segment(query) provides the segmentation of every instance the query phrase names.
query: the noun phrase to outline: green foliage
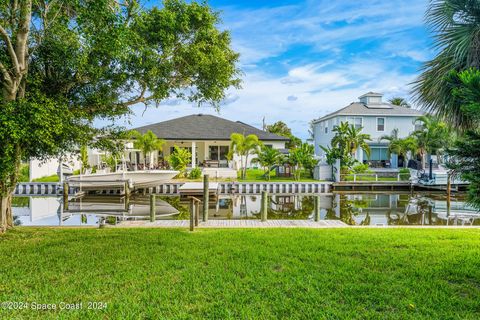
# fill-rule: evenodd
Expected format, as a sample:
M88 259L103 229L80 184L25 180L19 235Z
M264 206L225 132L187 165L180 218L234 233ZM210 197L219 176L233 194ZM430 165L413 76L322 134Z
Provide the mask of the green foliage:
M462 70L479 66L478 49L479 34L478 21L480 21L480 14L477 1L467 0L432 0L427 11L426 19L429 27L434 37L434 45L437 50L437 54L434 58L423 65L423 72L416 81L414 88L417 100L429 111L446 120L453 127L459 129L468 129L476 126L475 121L462 110L463 103L459 101L452 95L449 74L453 70Z
M369 166L367 163L363 164L362 163L358 163L354 165L351 170L351 173L357 174L370 173L373 171L369 170Z
M271 125L267 125L266 127L266 131L275 134L285 137L289 138L290 139L286 144L287 149L292 149L300 146L302 143L301 139L298 138L293 135L290 128L282 121L277 121L277 122Z
M202 175L202 170L200 168L196 167L189 172L189 174L188 178L191 179L199 179Z
M118 164L120 160L119 155L114 153L112 153L110 154L102 155L101 159L106 165L110 170L111 172L115 172Z
M22 164L20 168L19 173L18 182L29 182L30 180L30 168L29 164Z
M394 105L403 107L407 108L411 108L411 107L407 100L401 97L394 97L389 100L389 103Z
M88 149L86 145L83 145L82 147L81 145L79 159L81 163L82 169L81 167L81 172L84 173L85 173L86 169L88 169L90 168L88 156Z
M263 167L265 172L264 176L265 176L266 180L270 180L270 175L269 173L272 166L280 163L282 158L280 153L277 149L269 148L271 147L262 146L261 148L256 150L256 158L252 159L252 163L258 163Z
M60 180L58 175L57 174L53 174L55 175L46 176L38 178L32 180L32 182L59 182Z
M418 149L417 140L414 135L404 138L398 138L398 129L394 129L391 135L387 135L380 137L380 141L382 140L386 140L389 142L388 149L388 154L396 154L399 156L403 156L406 161L407 155L409 152L413 155L415 155ZM403 162L405 168L407 165L407 161Z
M305 169L312 178L313 174L313 169L318 162L315 158L314 153L314 146L309 144L305 143L298 148L292 149L286 159L285 158L286 162L293 166L295 168L294 173L294 177L296 181L300 180L302 174Z
M480 71L475 69L470 69L457 73L452 71L450 80L456 79L455 83L450 81L453 98L457 101L460 106L460 110L470 118L476 125L475 129L466 131L455 143L454 145L448 152L450 159L447 164L455 175L461 175L462 178L470 182L469 191L469 200L478 208L480 208L480 127L479 123L480 119Z
M134 148L141 150L144 156L144 163L146 166L146 160L147 156L150 156L150 165L152 165L153 159L153 152L162 150L166 140L158 139L156 135L150 130L149 130L143 135L136 131L131 131L131 136L135 139L134 144Z
M160 8L148 6L138 1L50 1L46 2L26 1L1 1L0 6L1 23L4 30L0 55L0 76L2 80L0 94L0 136L2 140L0 151L0 198L11 193L17 181L20 162L36 158L42 159L76 151L82 145L101 146L118 131L116 127L97 128L98 120L114 120L131 112L130 107L135 104L157 105L164 99L172 97L218 108L228 88L239 86L238 54L230 48L231 41L229 32L222 30L219 14L211 10L207 4L177 0L165 0ZM5 207L0 213L0 232L6 227ZM17 49L9 50L10 44Z
M179 176L184 177L185 177L187 170L187 165L190 163L192 156L191 152L187 149L183 148L181 148L175 145L174 147L174 151L167 159L171 167L175 170L180 171Z
M446 123L431 115L425 115L416 119L415 122L421 124L421 129L415 131L412 135L415 139L417 151L421 155L423 167L425 164L425 158L426 154L436 154L440 163L441 156L452 142L450 131Z
M235 154L240 157L242 174L241 173L241 178L245 180L248 161L249 156L261 147L262 143L261 142L256 135L252 134L246 136L240 133L232 133L230 138L231 140L230 148L228 156L229 159L232 159Z
M399 171L400 176L400 180L403 181L408 181L410 178L410 170L407 168L401 168Z
M341 163L341 166L351 167L356 161L354 158L355 152L359 149L363 150L370 157L370 148L367 142L372 140L371 139L370 135L361 133L363 128L356 128L347 122L341 122L339 126L337 126L332 130L335 134L331 141L331 148L322 148L326 153L328 164L333 165L336 159L340 159Z

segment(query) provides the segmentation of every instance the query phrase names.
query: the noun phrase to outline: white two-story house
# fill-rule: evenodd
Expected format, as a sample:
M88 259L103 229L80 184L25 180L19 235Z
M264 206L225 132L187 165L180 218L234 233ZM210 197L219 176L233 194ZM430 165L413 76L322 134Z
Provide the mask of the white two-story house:
M421 111L402 106L398 106L382 101L383 94L370 92L359 97L359 101L351 104L341 109L313 121L314 141L316 155L325 160L325 153L320 146L329 147L332 139L336 133L331 130L342 122L346 122L358 128L363 127L362 132L370 135L372 140L369 143L371 153L369 159L363 150L358 150L355 156L357 160L364 163L368 162L373 167L381 167L396 168L401 167L406 159L399 157L395 154L388 155L388 141L384 140L380 140L380 137L391 134L394 129L398 129L398 138L404 138L411 134L415 129L415 119L423 114Z

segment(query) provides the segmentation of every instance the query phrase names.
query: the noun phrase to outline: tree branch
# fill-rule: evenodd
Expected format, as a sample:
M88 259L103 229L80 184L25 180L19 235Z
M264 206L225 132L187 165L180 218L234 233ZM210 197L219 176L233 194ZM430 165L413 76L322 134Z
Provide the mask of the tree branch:
M15 50L18 61L19 66L21 72L26 68L27 54L28 54L27 49L27 45L28 37L30 30L30 26L32 10L32 0L25 0L20 10L21 14L18 27L17 36L16 48Z
M12 44L10 37L5 29L0 25L0 33L2 38L6 44L8 52L11 58L12 62L16 75L20 75L20 69L18 59Z

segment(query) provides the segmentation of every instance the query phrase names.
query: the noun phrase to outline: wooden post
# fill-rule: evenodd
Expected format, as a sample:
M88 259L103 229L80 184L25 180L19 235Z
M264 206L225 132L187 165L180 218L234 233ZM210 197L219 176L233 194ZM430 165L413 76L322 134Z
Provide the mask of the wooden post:
M262 191L261 206L261 221L263 222L267 221L268 205L268 192L266 191Z
M190 231L194 231L195 223L194 219L195 213L195 206L194 199L192 198L190 198Z
M209 199L209 175L205 174L204 176L203 183L203 212L202 221L207 223L208 219Z
M198 227L199 223L200 206L200 202L199 201L195 201L195 227Z
M318 222L320 219L320 208L321 210L320 203L320 196L318 195L316 196L315 197L315 214L314 218L315 222Z
M129 207L130 194L129 183L127 182L125 182L124 191L125 211L128 211Z
M449 172L447 174L447 210L447 217L451 216L450 215L451 207L451 176Z
M64 210L67 211L68 211L68 207L69 191L69 186L67 182L64 182L63 185L63 198Z
M156 218L156 198L155 194L151 194L150 197L150 222L155 222Z

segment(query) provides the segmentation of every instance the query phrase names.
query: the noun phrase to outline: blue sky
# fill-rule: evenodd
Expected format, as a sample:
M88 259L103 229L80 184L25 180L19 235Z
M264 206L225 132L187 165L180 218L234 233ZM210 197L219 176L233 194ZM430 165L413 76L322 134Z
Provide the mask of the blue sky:
M431 40L424 24L424 16L427 6L427 0L399 0L383 1L373 0L353 1L342 0L268 1L254 0L240 1L212 0L208 3L216 10L221 12L223 23L219 28L231 30L234 49L240 53L240 67L244 73L242 90L230 90L219 113L208 107L199 108L187 103L176 101L167 101L157 108L149 109L143 114L143 107L135 106L135 115L129 118L130 126L135 127L194 113L206 113L215 114L233 120L238 120L260 127L264 116L268 124L280 120L286 122L298 137L308 138L308 121L347 105L365 92L376 91L384 93L386 99L395 96L409 97L410 88L409 83L416 78L422 63L432 57L433 53L430 48Z

